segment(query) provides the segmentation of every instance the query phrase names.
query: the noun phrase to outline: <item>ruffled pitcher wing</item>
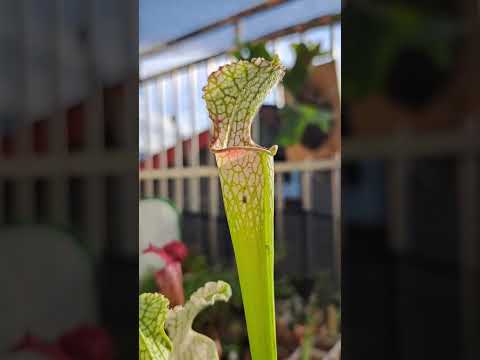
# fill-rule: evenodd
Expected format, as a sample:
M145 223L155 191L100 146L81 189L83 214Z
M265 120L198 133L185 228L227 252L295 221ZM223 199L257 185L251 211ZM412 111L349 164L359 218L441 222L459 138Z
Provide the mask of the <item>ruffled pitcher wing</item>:
M209 282L192 294L189 301L183 306L178 306L169 311L166 324L169 335L173 343L173 351L170 356L169 360L198 360L196 359L214 360L218 359L217 347L214 341L208 337L193 330L192 327L194 319L202 310L218 301L223 301L227 302L231 296L231 289L230 285L222 281L216 282Z

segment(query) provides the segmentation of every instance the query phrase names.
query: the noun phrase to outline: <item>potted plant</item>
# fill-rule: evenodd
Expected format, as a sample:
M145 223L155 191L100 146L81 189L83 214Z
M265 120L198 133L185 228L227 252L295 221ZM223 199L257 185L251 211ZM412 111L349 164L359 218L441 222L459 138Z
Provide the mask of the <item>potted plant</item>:
M330 158L340 150L340 104L335 61L331 60L320 65L313 65L313 60L318 57L326 55L317 44L298 43L293 45L293 49L296 55L295 62L291 69L287 69L283 83L285 91L285 106L279 110L278 117L279 124L274 131L275 135L274 142L284 149L286 160L295 161L310 159ZM238 59L249 59L254 57L261 56L271 59L264 43L246 43L239 45L239 49L232 54Z

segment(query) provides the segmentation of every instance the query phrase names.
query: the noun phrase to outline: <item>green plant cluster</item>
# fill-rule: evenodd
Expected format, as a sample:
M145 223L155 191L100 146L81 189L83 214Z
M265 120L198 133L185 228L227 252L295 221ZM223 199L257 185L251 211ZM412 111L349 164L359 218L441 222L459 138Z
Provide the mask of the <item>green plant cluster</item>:
M186 298L190 296L198 287L207 282L215 280L222 280L228 282L232 288L232 297L228 303L219 303L214 307L208 308L198 315L194 323L195 330L220 339L225 359L231 353L236 353L241 359L249 351L243 306L237 273L234 267L216 265L210 266L203 255L190 255L184 263L184 286ZM307 340L303 344L307 353L309 346L315 346L315 330L322 322L317 315L329 306L334 306L337 310L338 333L340 330L340 292L336 287L329 272L321 272L311 279L299 276L289 276L277 274L275 278L275 291L277 307L277 315L280 319L287 318L290 332L286 334L278 333L278 344L280 353L291 352L294 347L299 345L293 334L293 329L300 325L305 326L307 330L305 336ZM288 337L289 341L282 338Z

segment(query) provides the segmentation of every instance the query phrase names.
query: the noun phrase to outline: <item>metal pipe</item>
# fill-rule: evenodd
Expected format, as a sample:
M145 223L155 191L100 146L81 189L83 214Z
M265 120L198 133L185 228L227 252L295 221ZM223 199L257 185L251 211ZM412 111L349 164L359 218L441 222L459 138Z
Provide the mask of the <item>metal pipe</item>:
M189 73L191 93L191 126L192 130L190 152L190 166L199 166L199 135L197 129L197 103L196 99L197 91L197 75L195 66L191 66L189 69ZM197 214L200 210L200 186L199 179L194 178L189 180L190 194L190 209Z
M175 154L175 168L183 168L183 143L181 134L180 129L179 119L180 111L180 79L178 71L176 71L171 73L171 79L173 87L173 101L175 109L174 114L173 120L175 128L176 137ZM177 178L175 181L175 203L178 209L181 211L183 210L183 203L184 199L183 195L184 191L183 186L183 179Z
M143 86L144 95L143 93L144 107L144 120L146 131L145 138L145 158L144 163L145 169L153 169L153 156L151 144L151 127L150 114L149 91L148 85ZM154 185L153 180L144 180L144 193L145 197L154 197Z
M340 21L341 15L326 15L300 24L278 30L258 38L254 41L252 43L262 42L299 32L306 31L309 29L326 25ZM164 71L146 77L140 80L141 83L151 81L157 78L161 77L174 71L180 71L192 65L200 64L201 63L228 53L236 49L236 47L232 47L232 48L198 60Z
M53 107L53 116L48 122L48 140L49 152L59 155L66 155L68 151L67 134L67 121L66 110L64 109L62 80L63 76L62 71L62 39L64 19L64 0L55 0L55 23L56 27L55 32L56 35L55 50L51 60L54 65L53 78L53 92L54 96ZM51 178L49 185L51 193L50 204L50 213L52 222L59 225L68 225L70 221L68 217L68 178L59 174Z
M164 123L166 119L165 102L165 79L160 79L157 83L159 104L160 108L160 112L159 133L161 148L159 155L159 165L160 169L167 169L168 165L167 146L164 131ZM164 198L168 198L168 179L160 179L160 196Z
M148 49L140 50L140 57L150 57L155 55L164 49L178 43L205 33L229 25L236 25L243 18L252 16L286 3L293 1L291 0L271 0L263 2L259 5L249 8L238 13L191 32L169 41L159 44L153 46Z

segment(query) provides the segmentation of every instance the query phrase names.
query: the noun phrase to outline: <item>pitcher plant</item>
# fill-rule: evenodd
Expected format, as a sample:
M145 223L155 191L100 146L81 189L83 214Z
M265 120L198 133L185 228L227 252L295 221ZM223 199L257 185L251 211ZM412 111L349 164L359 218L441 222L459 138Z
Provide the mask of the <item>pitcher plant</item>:
M213 127L210 149L214 153L219 171L223 200L237 265L245 312L252 360L277 360L275 318L274 285L274 180L273 157L278 149L276 145L266 148L254 143L251 137L251 126L256 113L268 94L279 82L286 72L276 55L271 62L260 57L249 61L238 61L224 66L209 76L207 85L203 89L204 97Z

